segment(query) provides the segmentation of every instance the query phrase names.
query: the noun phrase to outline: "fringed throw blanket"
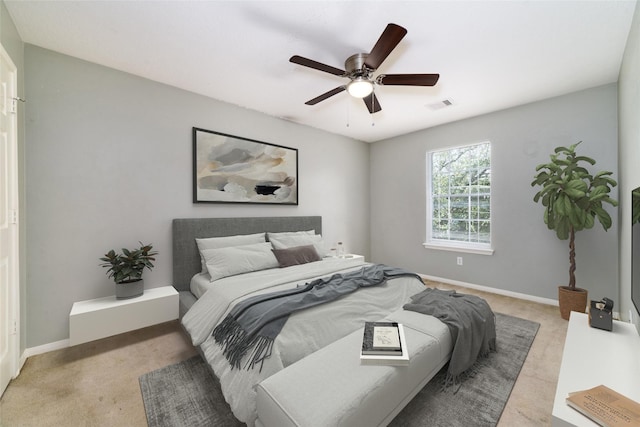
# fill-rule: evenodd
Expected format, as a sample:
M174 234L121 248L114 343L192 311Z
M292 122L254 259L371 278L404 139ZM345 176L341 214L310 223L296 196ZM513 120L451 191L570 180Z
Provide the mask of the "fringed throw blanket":
M485 300L473 295L459 294L454 290L447 291L428 288L423 291L411 297L411 302L402 306L406 310L410 310L434 316L447 325L450 331L454 345L446 379L447 384L457 383L460 379L461 375L467 372L475 363L479 357L485 357L492 351L496 351L495 315Z
M403 276L414 276L420 279L416 274L400 269L378 264L366 266L360 269L342 274L338 274L314 280L298 288L251 297L237 304L220 324L213 331L214 340L223 347L223 353L233 368L239 368L243 358L249 353L245 368L254 368L256 364L262 365L271 354L274 340L283 327L291 313L331 301L364 287L379 285L385 283L389 278Z

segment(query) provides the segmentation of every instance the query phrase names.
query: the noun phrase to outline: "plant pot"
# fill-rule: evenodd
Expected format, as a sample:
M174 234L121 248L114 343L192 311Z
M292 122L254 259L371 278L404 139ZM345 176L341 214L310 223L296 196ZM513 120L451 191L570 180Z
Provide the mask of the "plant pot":
M128 299L138 297L144 294L144 282L141 278L137 280L116 283L116 299Z
M566 320L569 320L571 311L575 311L581 313L585 313L587 304L588 294L587 290L579 288L572 289L567 286L558 286L558 298L561 317Z

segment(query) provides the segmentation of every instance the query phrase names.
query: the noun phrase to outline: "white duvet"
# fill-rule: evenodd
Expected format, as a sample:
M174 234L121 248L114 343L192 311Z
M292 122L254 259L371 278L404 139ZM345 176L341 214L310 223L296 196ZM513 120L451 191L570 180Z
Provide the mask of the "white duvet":
M292 314L275 340L271 357L265 361L261 371L259 366L254 369L233 369L223 355L220 347L211 336L213 330L234 305L248 296L290 288L333 273L362 268L362 259L324 259L326 260L280 269L272 269L224 278L204 286L202 295L182 319L182 323L191 336L193 344L200 347L202 353L220 381L222 391L236 418L250 426L254 425L256 418L255 386L264 379L317 350L362 327L365 321L373 321L382 319L409 301L409 297L423 290L425 285L415 277L401 277L390 280L387 284L360 289L335 301Z

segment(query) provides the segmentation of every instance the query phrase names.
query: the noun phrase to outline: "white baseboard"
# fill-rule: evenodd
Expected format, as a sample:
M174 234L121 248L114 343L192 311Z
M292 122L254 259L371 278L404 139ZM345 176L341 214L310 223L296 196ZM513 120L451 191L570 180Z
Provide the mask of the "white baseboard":
M18 366L15 374L12 378L17 378L25 364L28 357L34 356L40 354L69 347L69 339L66 339L55 342L42 345L36 347L26 348L20 357L18 361Z
M69 339L66 339L46 344L38 346L25 349L21 357L20 362L20 366L22 367L27 358L33 356L69 347Z
M419 275L425 279L445 283L467 288L474 289L490 293L502 295L520 299L555 306L559 306L558 300L539 297L490 287L454 280L422 274Z
M27 359L26 352L27 351L23 352L19 359L18 364L18 366L14 377L12 378L16 378L20 373Z

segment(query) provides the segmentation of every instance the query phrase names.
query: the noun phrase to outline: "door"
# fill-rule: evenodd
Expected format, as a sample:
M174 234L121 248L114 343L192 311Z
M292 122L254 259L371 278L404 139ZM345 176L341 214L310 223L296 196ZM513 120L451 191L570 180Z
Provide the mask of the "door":
M17 144L17 95L16 68L5 50L0 45L0 395L4 392L9 382L17 373L19 349L18 338L19 291L18 278L18 217Z

